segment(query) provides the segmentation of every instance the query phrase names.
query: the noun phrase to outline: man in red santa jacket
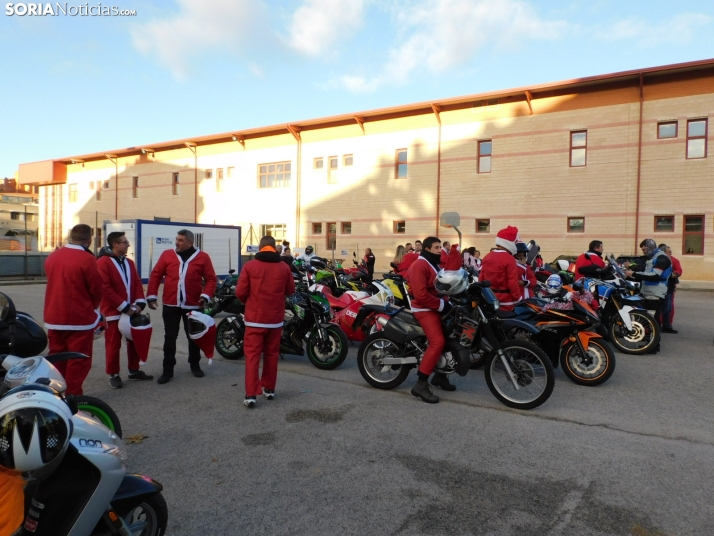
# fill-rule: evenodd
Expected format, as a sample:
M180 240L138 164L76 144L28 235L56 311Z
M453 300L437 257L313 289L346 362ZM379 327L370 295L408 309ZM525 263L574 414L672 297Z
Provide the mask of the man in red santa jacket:
M521 287L521 299L526 299L534 297L537 284L537 280L533 271L528 264L526 264L528 248L524 242L516 242L517 252L515 256L519 279L519 284Z
M96 259L88 248L92 240L92 227L80 223L72 228L68 244L49 255L45 264L47 284L44 308L44 320L48 333L50 354L62 352L78 352L88 355L89 359L74 359L57 363L56 367L64 377L67 384L66 394L83 395L82 384L91 369L94 337L94 331L100 321L99 307L102 297L103 288L102 279L98 271Z
M589 247L588 251L582 254L576 259L574 275L575 281L583 277L606 279L610 278L605 269L605 264L602 257L604 250L604 245L602 241L594 240L589 243Z
M102 248L97 261L97 266L104 283L101 311L105 318L107 325L105 336L106 372L110 376L109 383L112 388L122 388L122 381L119 375L120 367L120 354L122 335L119 329L119 320L122 313L131 316L142 311L146 304L143 287L134 262L125 256L130 245L124 232L112 232L107 237L108 247ZM152 380L153 376L145 374L139 367L140 359L132 341L127 339L127 345L129 380Z
M484 257L478 281L490 281L492 290L500 302L502 310L512 310L514 306L521 298L521 287L519 283L519 275L514 256L517 252L518 228L509 226L497 232L496 248Z
M157 292L162 279L164 283L162 316L165 329L163 371L158 380L158 384L165 384L172 378L175 364L176 343L182 319L189 346L188 361L193 375L198 378L204 377L204 373L200 367L200 349L188 334L188 313L192 310L202 309L214 293L217 285L217 278L210 257L204 252L194 246L194 233L184 228L177 233L175 250L167 250L162 253L150 275L147 293L148 306L152 309L158 309Z
M269 235L260 240L260 250L253 260L246 263L241 272L235 292L238 299L246 305L244 317L245 328L244 341L245 367L245 394L244 405L249 408L255 408L257 396L262 393L268 401L274 399L280 346L285 308L285 298L295 293L294 281L289 266L281 260L275 249L275 239ZM263 357L262 375L258 377L261 353Z
M437 237L429 236L423 242L419 257L413 262L406 275L412 293L414 297L412 301L412 312L422 328L428 341L428 345L417 371L418 379L411 392L414 396L419 397L427 403L439 403L439 397L433 394L428 382L429 376L433 371L445 346L445 340L441 324L441 315L452 306L440 298L435 286L435 281L438 273L441 256L441 242ZM435 373L430 384L440 387L444 390L452 392L456 388L449 381L446 374Z

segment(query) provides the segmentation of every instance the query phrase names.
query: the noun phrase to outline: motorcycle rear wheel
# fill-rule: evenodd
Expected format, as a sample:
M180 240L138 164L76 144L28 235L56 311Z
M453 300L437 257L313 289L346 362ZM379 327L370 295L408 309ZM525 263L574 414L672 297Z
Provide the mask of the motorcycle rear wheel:
M244 357L243 340L236 332L230 317L224 319L217 325L215 340L215 347L220 355L229 360L237 360Z
M611 345L602 339L591 339L587 350L588 358L584 359L577 344L573 342L568 343L560 351L560 364L565 374L575 383L581 385L594 386L606 382L614 372L616 364L615 353Z
M633 329L630 333L620 319L616 318L612 320L608 327L608 334L611 342L617 350L627 354L638 355L646 354L653 350L660 342L661 330L659 323L647 312L643 310L633 310L629 313Z
M102 424L114 432L120 439L122 436L122 428L118 417L112 408L108 404L97 398L85 395L76 395L72 398L76 404L78 410L86 413L100 420Z
M379 389L387 390L395 388L405 381L412 367L408 365L398 365L384 366L379 364L380 360L387 355L401 355L402 351L398 344L389 339L381 332L376 332L368 336L361 344L358 351L358 368L363 378L372 386Z
M311 363L319 369L326 370L332 370L340 366L346 358L349 348L349 342L343 330L338 325L331 325L324 329L328 338L329 350L320 349L317 339L316 331L312 333L307 345L307 355Z
M485 364L485 378L490 391L496 398L506 406L518 409L530 409L540 406L551 396L555 382L554 368L545 352L532 342L519 340L509 340L502 343L501 347L505 357L511 363L510 367L520 388L516 389L497 351L490 352Z
M131 533L135 536L161 536L165 534L168 521L168 509L162 494L158 493L149 497L134 508L122 516L127 524Z

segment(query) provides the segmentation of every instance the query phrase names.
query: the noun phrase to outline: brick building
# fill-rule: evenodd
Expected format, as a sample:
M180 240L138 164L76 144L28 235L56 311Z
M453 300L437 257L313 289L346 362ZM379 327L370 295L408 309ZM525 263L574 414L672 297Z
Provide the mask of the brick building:
M242 225L246 237L251 225L258 236L268 232L297 246L311 244L323 255L333 244L338 252L372 248L377 257L377 269L388 267L396 246L437 232L443 239L455 239L454 231L437 227L440 212L460 212L465 245L487 251L493 244L497 230L509 224L519 226L522 239L537 239L547 260L560 254L580 254L592 238L604 240L607 253L634 254L640 241L648 237L669 244L682 262L687 280L714 280L714 163L708 152L709 121L714 115L714 60L705 60L337 116L91 154L20 165L19 183L40 186L40 242L46 248L62 242L69 228L80 221L100 226L103 219L168 217L175 221Z

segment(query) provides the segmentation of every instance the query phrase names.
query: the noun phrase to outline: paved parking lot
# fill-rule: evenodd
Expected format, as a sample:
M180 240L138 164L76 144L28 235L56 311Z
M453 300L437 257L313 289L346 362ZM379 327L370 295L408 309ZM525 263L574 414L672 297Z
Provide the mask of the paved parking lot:
M129 445L128 470L149 475L163 483L170 512L168 535L226 534L386 534L407 535L455 534L714 535L714 390L714 293L689 291L677 294L677 335L664 335L660 355L638 357L619 354L615 374L605 385L591 388L574 385L558 369L554 393L542 407L524 413L504 407L489 393L481 370L454 380L459 390L444 394L440 405L425 405L410 395L414 374L398 389L386 392L370 388L358 374L355 345L345 363L337 371L318 371L304 358L289 355L281 362L276 401L263 401L252 412L243 407L243 363L216 358L212 367L201 361L207 376L199 380L191 375L183 352L173 380L162 387L153 382L128 383L120 390L111 390L104 372L103 339L96 345L93 369L85 385L85 392L109 402L121 418L125 436L147 435L141 444ZM0 287L21 309L41 319L45 285ZM152 313L155 329L147 372L158 377L161 370L162 325L159 313Z

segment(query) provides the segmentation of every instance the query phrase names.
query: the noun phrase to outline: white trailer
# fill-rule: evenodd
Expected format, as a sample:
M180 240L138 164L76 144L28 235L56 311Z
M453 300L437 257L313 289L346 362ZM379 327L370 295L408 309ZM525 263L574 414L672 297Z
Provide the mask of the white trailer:
M186 229L193 232L195 236L195 246L210 255L216 273L220 278L229 275L229 270L234 269L239 272L240 266L241 226L230 226L144 220L135 219L133 220L105 220L103 226L103 236L105 240L109 233L120 231L125 232L130 245L127 256L135 262L141 278L144 283L148 282L149 275L162 252L169 249L175 249L175 238L179 230Z

